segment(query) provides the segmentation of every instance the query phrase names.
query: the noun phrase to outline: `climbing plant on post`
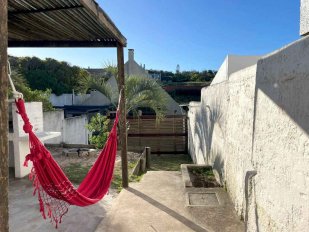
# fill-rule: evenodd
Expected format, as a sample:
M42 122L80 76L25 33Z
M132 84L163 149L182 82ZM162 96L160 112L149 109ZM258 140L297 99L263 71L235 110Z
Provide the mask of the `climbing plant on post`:
M8 25L7 24L7 4L8 4L7 0L1 0L0 3L0 113L0 176L0 232L9 232L8 216L9 212L8 211L8 109L7 100L8 88L7 65Z

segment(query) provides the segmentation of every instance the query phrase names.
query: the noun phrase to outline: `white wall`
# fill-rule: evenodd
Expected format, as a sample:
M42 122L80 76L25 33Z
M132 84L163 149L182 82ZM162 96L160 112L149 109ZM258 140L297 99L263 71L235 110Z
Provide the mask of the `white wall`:
M62 143L71 144L88 144L88 130L86 129L86 125L88 122L87 116L83 115L78 117L66 118L65 120L63 110L58 110L56 111L44 112L43 116L44 118L44 129L46 132L51 131L57 131L61 132L61 136L56 138L50 139L45 141L46 144L58 144Z
M189 119L189 150L194 161L213 165L218 178L221 182L226 184L227 188L238 214L248 220L248 231L306 231L309 226L309 109L309 100L307 96L309 92L309 37L294 43L261 59L257 65L251 66L229 75L228 80L203 89L200 107L197 102L190 104ZM249 171L256 170L258 175L248 179Z
M233 73L256 64L257 62L261 57L262 56L246 56L232 55L228 55L225 59L223 63L220 67L216 75L211 84L212 85L220 83L225 81L228 80L229 76Z
M309 33L309 0L301 0L301 8L300 25L300 35L305 35Z
M72 94L63 94L59 96L55 95L56 94L51 94L50 99L49 99L53 106L57 106L72 105L73 101L73 99Z
M45 143L50 144L59 144L63 142L63 133L64 115L64 111L62 110L57 110L53 111L43 112L43 116L44 130L47 132L52 131L61 132L61 136L51 139L45 141Z
M88 130L86 129L86 125L88 122L87 115L83 115L78 117L67 118L65 119L64 130L64 143L69 144L88 144Z
M101 106L108 105L111 103L106 96L99 92L100 91L94 91L96 90L90 92L90 94L81 94L77 95L69 94L63 94L59 96L54 95L56 94L51 94L50 99L51 102L53 106L77 105L90 106Z

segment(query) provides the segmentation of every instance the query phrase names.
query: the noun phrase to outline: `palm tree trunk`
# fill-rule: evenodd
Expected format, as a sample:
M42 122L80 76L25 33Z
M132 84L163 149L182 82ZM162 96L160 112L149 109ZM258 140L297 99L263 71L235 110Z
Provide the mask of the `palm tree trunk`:
M8 217L8 116L7 93L8 88L7 69L7 38L8 34L7 27L7 0L1 0L0 5L0 113L0 175L0 232L9 232Z

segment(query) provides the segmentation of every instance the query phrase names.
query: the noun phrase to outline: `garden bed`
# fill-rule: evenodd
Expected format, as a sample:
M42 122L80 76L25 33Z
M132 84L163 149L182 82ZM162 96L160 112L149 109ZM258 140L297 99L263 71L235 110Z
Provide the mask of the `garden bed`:
M212 188L221 187L219 183L217 182L215 177L211 166L203 165L183 164L182 163L181 167L183 179L186 187L208 188Z

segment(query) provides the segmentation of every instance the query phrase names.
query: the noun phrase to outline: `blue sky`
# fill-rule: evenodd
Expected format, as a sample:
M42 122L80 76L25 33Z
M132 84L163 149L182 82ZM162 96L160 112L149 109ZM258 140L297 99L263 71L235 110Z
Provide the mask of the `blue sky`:
M181 70L193 70L218 69L227 54L250 55L259 55L266 54L283 46L299 38L299 16L300 0L260 0L256 1L242 0L122 0L97 0L99 4L111 18L123 34L128 40L128 48L134 48L136 62L145 64L147 68L175 71L177 64L180 65ZM79 49L56 49L52 48L42 49L18 48L20 49L9 49L9 54L19 56L37 56L41 58L50 57L83 67L102 68L106 62L116 63L116 50L112 48L107 49L95 48L89 49L85 48ZM124 55L127 61L127 48Z

